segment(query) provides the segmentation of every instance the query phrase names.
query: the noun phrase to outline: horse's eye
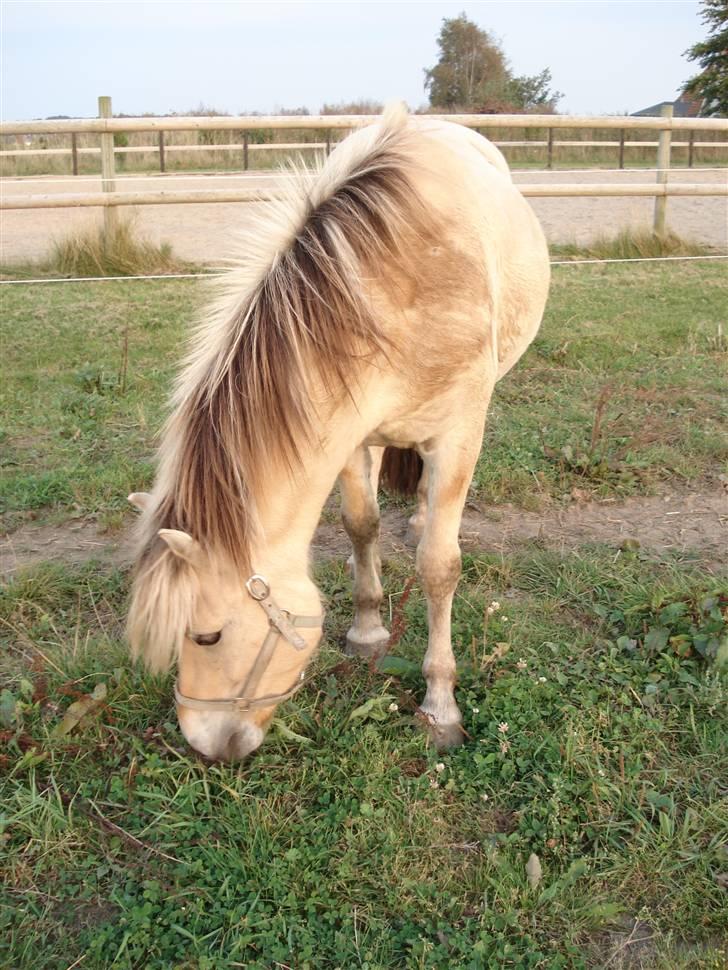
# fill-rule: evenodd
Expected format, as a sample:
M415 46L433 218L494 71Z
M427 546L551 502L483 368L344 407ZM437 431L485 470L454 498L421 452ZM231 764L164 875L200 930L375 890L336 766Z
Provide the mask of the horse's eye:
M217 644L220 640L222 631L209 634L200 634L196 635L190 634L190 638L199 645L210 646Z

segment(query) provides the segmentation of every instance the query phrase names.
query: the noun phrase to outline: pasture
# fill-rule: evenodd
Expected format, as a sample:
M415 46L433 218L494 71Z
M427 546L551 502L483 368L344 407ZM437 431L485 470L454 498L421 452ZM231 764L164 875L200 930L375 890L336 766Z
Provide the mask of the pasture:
M464 533L464 574L454 606L454 631L467 744L444 757L427 748L415 708L424 688L419 669L426 632L425 602L416 586L402 596L414 566L398 535L406 512L389 499L383 577L398 637L390 658L376 666L342 657L338 647L350 620L350 586L335 531L336 497L324 510L316 577L327 598L327 633L312 683L284 707L262 751L240 767L206 764L187 749L175 724L170 682L129 666L123 638L129 569L104 555L133 520L124 497L151 482L154 440L183 338L205 296L204 282L172 280L3 287L2 360L3 525L20 564L1 591L3 852L6 883L0 920L4 965L15 967L524 967L722 968L726 962L728 839L725 667L728 648L728 584L719 549L726 519L716 512L684 511L686 495L716 509L728 457L725 330L728 283L721 263L556 268L543 329L524 359L496 391L470 499L470 511L505 531L534 512L552 524L544 536L487 546ZM49 562L22 552L29 534L61 535L80 521L96 523L99 555L89 562ZM559 542L558 518L601 501L601 526ZM651 528L659 501L683 514ZM63 716L78 699L87 704L79 724ZM609 527L626 507L633 532Z

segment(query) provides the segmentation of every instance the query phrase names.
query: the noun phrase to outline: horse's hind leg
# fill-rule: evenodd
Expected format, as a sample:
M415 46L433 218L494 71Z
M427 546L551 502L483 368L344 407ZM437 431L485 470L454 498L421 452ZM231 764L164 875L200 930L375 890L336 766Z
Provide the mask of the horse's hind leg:
M465 417L457 431L435 441L422 453L428 473L427 507L423 534L417 550L417 572L427 599L429 635L423 670L427 685L426 695L420 709L426 720L427 728L438 749L445 749L463 742L461 715L455 700L456 665L451 642L451 616L452 602L461 572L461 558L458 536L462 513L470 483L482 442L483 414Z
M379 514L377 499L378 493L380 475L385 448L378 446L369 446L370 468L369 476L377 514ZM347 560L346 565L347 571L353 575L355 567L355 557L353 551ZM381 564L378 547L374 550L376 559L375 564L377 572L381 574ZM343 495L343 485L342 487L342 497Z
M378 656L384 653L389 639L388 632L381 623L380 609L383 593L380 578L380 561L378 545L379 531L379 510L376 498L376 483L381 462L381 449L370 449L365 446L358 448L339 476L342 504L342 515L344 526L352 542L353 549L354 605L354 619L346 638L346 652L351 655Z
M416 496L417 506L415 511L408 521L407 534L407 540L414 544L419 542L423 535L427 512L428 478L428 473L426 465L423 468L417 488Z

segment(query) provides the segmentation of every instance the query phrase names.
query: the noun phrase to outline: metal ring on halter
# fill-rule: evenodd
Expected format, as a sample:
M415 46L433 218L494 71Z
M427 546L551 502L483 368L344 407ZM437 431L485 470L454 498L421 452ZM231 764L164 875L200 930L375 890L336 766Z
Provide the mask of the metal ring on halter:
M261 574L254 574L246 581L245 586L250 596L257 601L261 601L270 595L270 586L267 580ZM262 591L260 588L262 585Z

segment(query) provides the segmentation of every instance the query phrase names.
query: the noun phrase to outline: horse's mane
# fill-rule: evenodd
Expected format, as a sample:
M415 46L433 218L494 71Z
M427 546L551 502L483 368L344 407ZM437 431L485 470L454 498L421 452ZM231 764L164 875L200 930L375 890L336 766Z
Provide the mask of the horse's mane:
M343 144L316 170L307 173L301 166L292 171L283 197L263 205L242 234L242 258L225 277L217 304L197 329L173 396L173 409L163 434L154 505L141 519L139 565L130 618L132 644L161 635L162 620L152 622L165 586L180 584L185 564L172 565L173 557L157 535L160 528L180 529L194 536L210 551L226 556L242 573L251 571L251 547L258 533L255 498L274 463L289 471L298 465L301 443L311 439L313 412L310 389L317 386L333 402L339 401L366 361L395 350L372 306L372 287L391 290L400 274L413 272L409 252L413 238L431 236L434 222L410 180L416 162L404 108L387 110L380 123ZM158 641L152 649L171 655ZM180 616L175 641L181 643Z

